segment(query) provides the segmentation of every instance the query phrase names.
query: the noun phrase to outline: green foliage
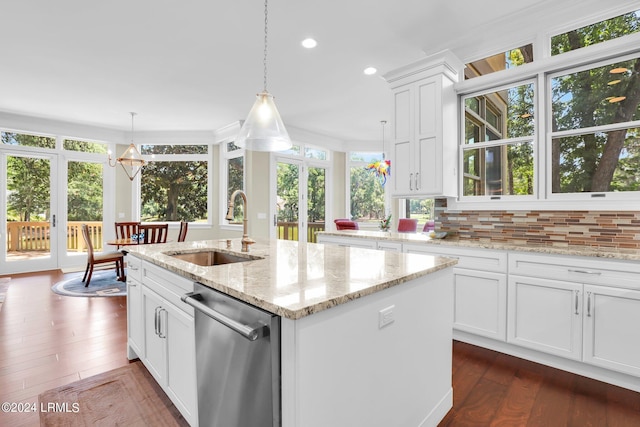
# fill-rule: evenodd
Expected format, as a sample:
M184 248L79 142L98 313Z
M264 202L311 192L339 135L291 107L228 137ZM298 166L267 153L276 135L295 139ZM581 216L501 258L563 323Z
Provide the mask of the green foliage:
M7 156L7 205L8 220L21 221L42 221L49 218L50 198L50 160L29 157Z
M350 208L351 218L355 220L378 220L383 219L385 214L384 195L383 187L373 173L363 167L352 167L350 174Z
M68 164L68 187L67 185L68 217L68 221L102 221L103 217L103 168L102 164L83 162L70 161Z
M277 219L280 222L297 222L299 218L299 166L293 164L283 163L277 163L277 208L278 206Z
M186 161L180 162L152 161L145 166L141 173L141 190L142 202L141 217L142 221L187 221L191 222L207 218L207 202L208 198L207 181L207 161Z

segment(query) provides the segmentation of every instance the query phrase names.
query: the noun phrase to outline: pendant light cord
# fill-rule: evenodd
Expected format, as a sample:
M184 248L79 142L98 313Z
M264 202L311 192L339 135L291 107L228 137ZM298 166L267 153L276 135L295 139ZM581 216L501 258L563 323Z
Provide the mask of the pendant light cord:
M263 60L264 72L264 92L267 92L267 45L268 23L268 10L267 6L268 0L265 0L264 7L264 56Z
M132 112L130 112L131 116L131 143L133 144L134 126L134 116L138 113Z

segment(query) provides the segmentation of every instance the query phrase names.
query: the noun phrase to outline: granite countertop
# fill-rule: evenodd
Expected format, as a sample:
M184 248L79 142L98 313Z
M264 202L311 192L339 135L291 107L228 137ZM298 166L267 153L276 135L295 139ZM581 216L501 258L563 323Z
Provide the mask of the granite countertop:
M640 249L622 249L601 247L575 246L560 246L562 242L555 242L557 246L531 244L524 241L518 242L472 241L474 240L459 239L454 236L448 236L443 239L432 238L422 233L405 233L357 230L344 230L340 231L327 231L318 233L328 236L396 241L404 243L420 243L455 247L518 251L560 255L598 257L623 260L640 261Z
M231 249L227 248L226 239L214 240L129 246L124 249L135 256L275 314L295 320L332 307L452 266L458 262L454 259L436 256L394 253L374 250L278 240L258 242L252 246L248 254L241 252L240 239L231 239ZM245 262L212 266L201 266L172 257L170 254L196 252L208 249L258 258Z

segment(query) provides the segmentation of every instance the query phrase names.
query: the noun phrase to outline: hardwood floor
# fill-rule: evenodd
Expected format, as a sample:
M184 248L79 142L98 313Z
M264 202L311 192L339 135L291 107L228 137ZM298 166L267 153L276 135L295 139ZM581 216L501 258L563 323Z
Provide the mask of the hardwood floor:
M126 297L98 298L78 298L55 295L49 288L63 277L60 271L39 273L13 276L6 300L0 311L0 402L37 402L37 395L47 390L126 365ZM453 374L454 408L441 423L440 427L461 426L554 427L558 426L631 427L640 426L640 394L627 390L460 342L454 342ZM39 413L0 413L0 426L39 426Z
M38 394L50 389L123 366L129 363L126 357L126 297L92 298L67 297L54 294L50 288L64 276L59 270L34 274L12 275L6 299L0 311L0 402L24 403L23 402L37 403ZM39 426L39 413L14 413L0 412L0 426Z
M453 348L453 373L454 407L438 427L457 426L554 427L558 426L579 427L640 427L640 394L632 391L521 359L456 341Z

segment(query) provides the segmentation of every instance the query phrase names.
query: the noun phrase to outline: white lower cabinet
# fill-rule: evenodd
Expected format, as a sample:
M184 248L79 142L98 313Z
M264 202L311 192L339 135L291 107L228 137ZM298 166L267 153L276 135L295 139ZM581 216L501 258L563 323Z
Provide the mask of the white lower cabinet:
M195 358L195 330L194 317L190 307L179 308L176 304L182 304L179 300L180 295L189 291L189 282L179 276L142 261L142 283L128 277L128 288L130 292L128 296L128 341L129 351L133 350L176 407L192 427L198 425L196 367Z
M583 306L584 316L584 347L583 360L591 364L640 377L640 291L599 286L584 285L585 299Z
M508 342L540 351L576 360L629 375L640 376L640 286L636 267L629 263L598 260L588 260L515 254L510 256L510 269L515 271L527 269L527 277L510 273L508 287L509 300L508 307ZM622 283L622 287L593 285L589 283L599 282L615 284ZM556 280L554 276L575 278L576 281ZM635 289L626 288L629 284L635 285ZM529 274L549 277L530 277Z
M433 245L405 244L403 248L406 253L415 253L444 256L458 259L458 265L453 269L454 279L454 329L506 342L507 288L506 272L507 266L507 254L503 252L438 246Z
M573 359L580 360L582 356L582 284L510 275L508 283L508 342L541 351Z

